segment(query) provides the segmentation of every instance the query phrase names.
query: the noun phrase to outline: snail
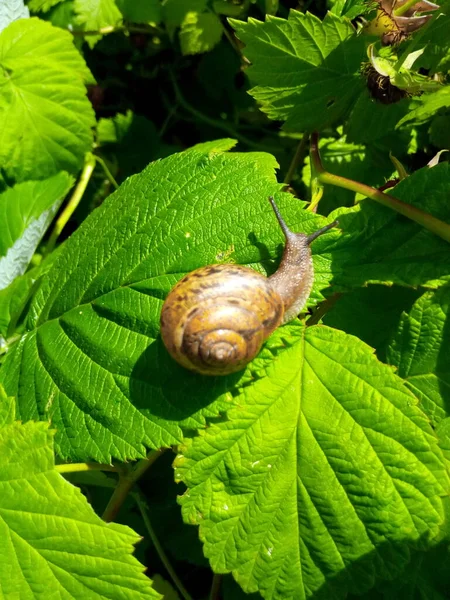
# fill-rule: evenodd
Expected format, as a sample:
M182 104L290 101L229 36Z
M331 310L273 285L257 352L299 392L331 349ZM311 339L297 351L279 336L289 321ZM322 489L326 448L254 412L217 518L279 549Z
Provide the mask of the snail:
M215 264L202 267L189 273L177 283L169 293L163 305L161 315L161 337L170 355L180 364L190 370L206 375L225 375L242 370L258 354L263 343L278 326L291 320L298 315L305 304L312 288L314 274L310 246L311 242L338 223L334 222L309 235L291 232L284 221L273 198L268 197L283 232L286 242L281 263L273 275L266 277L247 267L235 264Z

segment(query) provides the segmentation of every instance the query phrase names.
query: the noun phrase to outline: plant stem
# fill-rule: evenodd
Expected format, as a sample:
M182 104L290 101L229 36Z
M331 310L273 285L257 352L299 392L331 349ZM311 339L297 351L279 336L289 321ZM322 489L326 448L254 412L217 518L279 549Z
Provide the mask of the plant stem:
M55 465L55 470L62 474L66 473L81 472L97 470L106 471L112 471L117 472L118 470L116 466L112 465L97 463L74 463L72 464L65 464Z
M311 156L311 161L320 182L344 188L361 194L383 205L388 207L421 225L428 230L448 242L450 242L450 225L423 211L394 197L369 186L328 172L324 170L321 160L318 145L318 135L315 131L311 136L310 148Z
M192 600L190 595L179 578L171 564L155 533L150 520L148 507L141 494L136 492L133 496L137 504L142 516L145 525L154 546L159 556L175 586L185 600Z
M209 600L218 600L219 598L219 594L222 582L222 575L216 574L214 574L212 582L211 590L210 591Z
M56 244L57 239L81 200L95 168L95 158L93 154L89 153L86 156L84 167L79 180L69 201L61 214L57 220L49 239L45 251L44 256L46 256L52 252Z
M95 160L101 165L109 182L112 184L115 189L118 189L119 185L115 179L103 158L97 155L94 155Z
M306 147L308 141L309 135L308 133L304 133L302 138L297 146L296 151L294 155L290 165L283 182L288 185L289 185L299 165L303 164L304 159L305 155Z
M92 36L105 35L116 32L126 31L132 33L138 33L151 34L154 30L154 28L152 29L136 26L127 26L121 25L115 26L109 25L111 26L106 26L97 30L69 30L72 35L77 36L81 36L85 37Z
M394 16L402 16L411 8L416 4L417 4L419 0L408 0L406 3L401 6L397 8L393 11Z
M127 497L130 491L137 481L144 473L166 449L152 450L145 459L138 461L133 467L129 468L125 467L122 473L120 473L118 483L101 518L107 522L110 522L114 520Z

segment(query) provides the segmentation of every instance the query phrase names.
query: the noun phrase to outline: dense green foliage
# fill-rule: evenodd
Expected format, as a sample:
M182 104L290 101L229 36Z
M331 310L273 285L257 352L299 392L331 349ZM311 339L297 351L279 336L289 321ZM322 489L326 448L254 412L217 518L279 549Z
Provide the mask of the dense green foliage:
M450 167L445 150L450 149L450 3L433 7L400 2L248 0L4 0L0 12L0 598L241 599L292 600L361 598L445 600L448 596L450 421ZM338 218L338 227L313 242L314 285L305 309L297 319L277 329L245 370L226 377L206 377L186 371L169 356L160 338L160 311L167 293L183 275L202 265L231 262L246 265L266 275L275 272L282 252L282 235L266 198L273 194L291 230L310 233ZM415 24L420 9L431 17Z

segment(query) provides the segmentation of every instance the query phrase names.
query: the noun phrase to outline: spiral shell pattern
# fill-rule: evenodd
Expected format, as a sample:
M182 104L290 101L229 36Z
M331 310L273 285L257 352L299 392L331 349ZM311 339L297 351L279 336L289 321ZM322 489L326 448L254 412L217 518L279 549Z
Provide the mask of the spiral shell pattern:
M208 375L223 375L242 370L258 353L264 341L282 321L284 309L282 301L268 279L249 268L231 264L219 264L200 268L186 275L170 292L163 306L161 317L161 333L164 344L173 358L183 366L196 372Z

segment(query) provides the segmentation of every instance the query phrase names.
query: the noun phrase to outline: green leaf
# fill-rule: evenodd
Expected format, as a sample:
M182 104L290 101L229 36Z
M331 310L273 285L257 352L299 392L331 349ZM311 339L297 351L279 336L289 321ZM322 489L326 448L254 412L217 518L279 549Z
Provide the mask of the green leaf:
M355 100L364 83L360 73L361 62L364 58L364 36L358 36L348 20L329 13L322 22L316 16L291 10L288 20L267 16L265 24L250 18L247 23L231 20L238 36L245 44L245 55L253 65L247 71L252 84L257 85L250 92L261 105L261 109L272 119L285 120L285 128L290 130L307 131L321 129L343 117Z
M246 592L258 591L268 600L292 598L343 598L348 591L360 594L369 589L379 579L389 579L399 574L409 561L409 547L426 547L437 533L444 517L441 496L448 487L447 476L436 438L425 415L418 408L414 397L389 367L378 362L369 348L355 338L322 326L305 328L295 324L277 330L254 365L260 377L243 387L226 419L211 426L189 442L176 462L176 478L185 482L189 490L180 498L185 522L199 525L205 553L216 573L231 572ZM267 359L271 350L277 360Z
M5 392L3 386L0 385L0 429L5 426L13 423L15 419L15 407L14 398L8 397Z
M126 599L145 598L157 600L161 596L151 588L151 582L143 573L143 568L132 555L133 547L140 538L132 530L122 525L104 522L95 514L80 490L67 483L53 468L53 436L46 423L15 423L3 427L0 431L0 509L2 516L0 524L0 578L3 596L34 600L52 597Z
M122 23L122 16L114 0L75 0L74 7L77 14L77 24L82 26L83 30L88 31L95 31L109 27L113 28ZM90 35L85 38L91 48L102 38L101 31L98 36L94 35Z
M230 146L230 140L208 144L209 150L194 149L153 163L142 173L129 179L95 211L65 243L58 258L39 289L30 308L29 331L8 353L1 372L7 392L17 397L18 413L20 419L51 419L57 429L56 440L58 451L63 457L109 461L111 456L122 460L144 456L148 446L155 448L179 443L182 435L181 426L193 429L203 426L205 417L216 415L227 407L230 401L229 386L240 376L211 379L191 374L174 362L163 347L159 334L159 316L164 297L177 280L189 271L206 264L231 261L254 266L263 272L262 258L268 271L276 270L272 257L282 248L282 236L266 197L276 193L284 216L294 230L311 232L324 224L324 219L301 210L302 204L290 195L277 193L281 186L274 178L275 159L263 153L223 154L219 149ZM312 304L330 279L330 256L315 254L316 279ZM320 252L340 234L336 231L314 242L313 252Z
M376 349L377 356L382 362L387 362L386 355L387 347L393 335L397 328L403 311L409 310L414 302L423 292L409 288L404 288L397 286L390 287L378 285L370 285L366 287L353 290L340 297L323 319L324 324L344 331L359 338L367 344ZM380 323L384 324L380 328Z
M375 142L379 144L380 141L388 135L387 152L394 151L393 146L396 137L400 137L400 132L394 130L397 124L409 111L410 101L406 99L391 105L386 105L376 101L369 96L368 92L363 92L356 101L345 127L345 132L347 135L347 140L355 143L364 144ZM402 148L406 145L402 143Z
M64 172L42 181L28 181L17 185L0 194L0 291L11 284L16 277L24 273L38 245L66 195L73 183L73 179L68 174Z
M19 19L24 19L29 17L29 10L24 4L23 0L3 0L0 5L0 32L4 30L10 23Z
M428 231L421 226L391 210L367 199L350 209L346 208L335 210L329 218L339 218L339 226L345 234L330 250L333 252L333 283L343 289L362 286L371 283L396 284L406 286L417 286L421 285L433 288L441 286L450 280L450 256L448 243ZM399 183L390 193L397 198L430 213L446 222L450 222L450 208L448 201L450 190L450 165L446 162L431 168L426 167L417 171Z
M39 268L37 267L18 277L7 287L0 291L0 334L5 338L13 334L17 321L23 311L24 307L32 292L37 280Z
M163 17L167 27L170 31L180 26L189 12L194 12L201 13L207 8L208 0L166 0L163 4Z
M431 123L429 131L430 136L430 140L435 147L441 149L450 149L450 113L443 115L439 115L434 118Z
M400 127L406 123L414 122L416 124L420 124L426 122L436 115L436 112L441 109L450 107L450 85L430 94L425 94L415 101L416 107L411 110L404 116L400 120L395 127Z
M6 176L16 181L49 177L62 170L76 173L83 163L85 153L92 147L94 114L86 95L85 81L91 77L83 59L73 45L71 34L35 18L13 22L0 35L0 117L3 124L0 151L0 162Z
M427 292L417 300L408 313L403 314L397 330L394 335L388 350L388 362L397 367L399 376L405 379L407 385L420 400L422 408L435 425L450 415L450 354L448 350L450 302L450 289L448 285L435 292Z
M206 13L189 12L183 21L181 26L181 30L179 35L180 39L181 50L184 55L196 54L209 51L220 42L223 32L223 28L219 17L213 13Z
M119 114L112 118L100 120L97 127L97 143L102 146L102 154L112 158L117 164L119 181L123 181L127 177L140 171L151 161L171 154L178 149L173 146L163 143L154 124L144 117L128 111L125 115Z
M63 0L30 0L28 3L30 10L34 12L47 12L53 7L63 2Z
M432 18L411 40L405 47L402 57L406 56L412 51L425 47L425 51L423 53L415 63L415 69L424 68L430 70L430 76L440 71L444 71L447 69L445 64L448 60L449 56L448 33L450 29L450 2L446 1L439 8L432 13Z
M116 0L117 6L125 19L135 23L160 23L162 19L162 6L160 0L142 0L138 1L134 0Z
M347 142L345 136L339 139L322 137L319 142L321 158L325 169L335 174L368 184L376 187L383 184L393 171L393 166L387 154L379 151L377 147L360 145ZM349 206L355 203L355 192L341 188L329 186L320 202L320 210L321 214L327 214L332 210L340 206ZM310 159L307 158L303 172L303 181L309 188L311 181Z

